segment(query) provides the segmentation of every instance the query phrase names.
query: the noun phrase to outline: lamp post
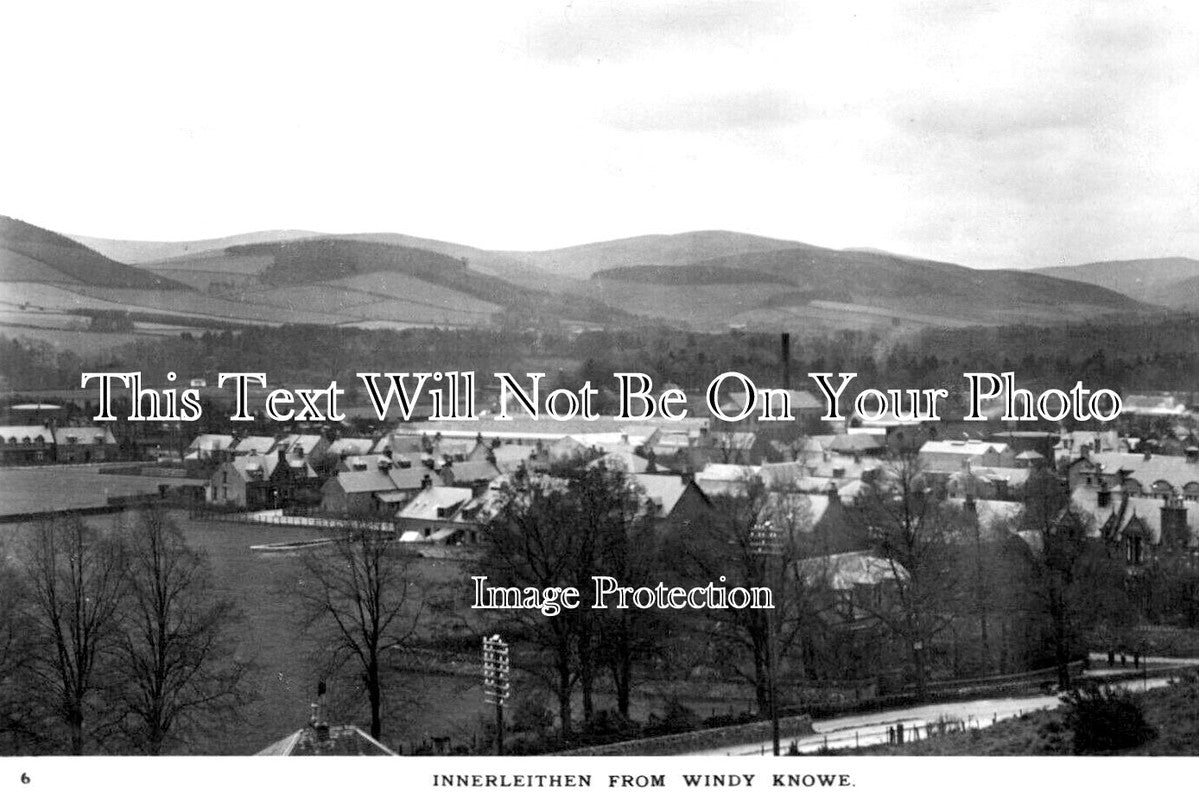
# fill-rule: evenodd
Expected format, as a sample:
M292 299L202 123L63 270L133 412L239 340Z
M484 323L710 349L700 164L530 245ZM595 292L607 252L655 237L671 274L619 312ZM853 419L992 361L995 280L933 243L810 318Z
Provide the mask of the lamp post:
M771 722L773 753L776 757L780 755L780 738L779 711L777 699L777 668L775 622L775 609L766 609L766 660L768 705ZM763 558L763 575L766 576L771 561L782 555L782 544L778 533L770 520L766 520L752 530L750 538L750 547L753 552Z
M483 676L484 702L494 704L496 712L496 755L503 755L503 708L509 696L510 681L509 645L496 633L490 637L483 637Z

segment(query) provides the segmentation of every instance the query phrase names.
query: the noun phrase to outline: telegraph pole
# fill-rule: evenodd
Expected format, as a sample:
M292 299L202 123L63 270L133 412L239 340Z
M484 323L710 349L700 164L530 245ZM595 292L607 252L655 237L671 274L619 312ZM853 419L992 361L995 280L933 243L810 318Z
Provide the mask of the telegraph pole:
M483 637L483 680L484 702L494 704L496 713L496 755L503 755L503 708L509 696L510 684L509 680L510 676L509 645L496 633L490 637Z
M771 721L773 752L775 756L780 756L780 725L777 695L777 666L775 616L771 610L766 610L767 690L769 710ZM768 519L753 529L750 542L753 552L764 557L764 573L768 572L770 563L782 555L782 545L778 532Z

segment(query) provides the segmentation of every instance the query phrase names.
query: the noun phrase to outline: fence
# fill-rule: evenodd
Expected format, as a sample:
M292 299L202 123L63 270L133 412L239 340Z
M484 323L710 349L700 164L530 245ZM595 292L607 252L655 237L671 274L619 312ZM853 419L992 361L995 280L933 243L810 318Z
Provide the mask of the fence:
M226 511L209 508L195 508L190 515L192 519L213 519L234 523L269 525L351 531L369 531L387 533L394 533L396 529L394 523L388 521L360 520L288 515L281 509L275 509L251 512Z

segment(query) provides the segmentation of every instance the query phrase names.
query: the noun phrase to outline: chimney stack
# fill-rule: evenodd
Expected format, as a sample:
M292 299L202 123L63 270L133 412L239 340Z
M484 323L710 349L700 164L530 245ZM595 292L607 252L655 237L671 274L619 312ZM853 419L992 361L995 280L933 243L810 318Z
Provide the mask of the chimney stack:
M790 390L790 361L791 349L790 334L787 332L782 332L780 339L782 373L782 388L785 390Z

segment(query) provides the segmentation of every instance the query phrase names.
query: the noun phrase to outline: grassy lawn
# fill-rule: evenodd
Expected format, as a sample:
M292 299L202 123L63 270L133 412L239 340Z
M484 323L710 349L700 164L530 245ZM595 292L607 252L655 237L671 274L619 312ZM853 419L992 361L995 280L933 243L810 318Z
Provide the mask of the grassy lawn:
M209 554L218 587L244 611L244 619L237 656L254 660L252 684L259 697L247 708L242 723L226 731L216 732L201 750L206 753L250 754L306 725L316 690L323 653L303 632L295 594L299 553L260 553L249 550L252 544L324 538L329 532L319 529L251 525L187 519L184 513L174 517L190 543ZM437 736L450 736L455 744L466 741L475 733L482 708L480 678L402 671L395 676L385 700L384 741L407 752L412 744ZM466 589L470 582L460 575L460 562L438 559L419 559L414 565L413 579L420 581L454 581ZM343 702L335 713L345 715L336 721L369 726L369 714L360 703ZM330 682L331 697L352 695L349 677Z
M1029 713L1022 717L1005 720L984 729L945 734L902 746L884 745L852 751L854 755L1002 756L1073 755L1073 735L1064 723L1064 710L1059 708ZM1133 695L1142 703L1147 722L1157 731L1157 736L1145 744L1118 752L1119 755L1150 756L1193 756L1199 754L1199 682L1186 682Z

